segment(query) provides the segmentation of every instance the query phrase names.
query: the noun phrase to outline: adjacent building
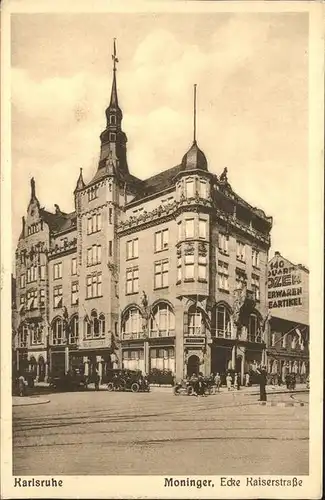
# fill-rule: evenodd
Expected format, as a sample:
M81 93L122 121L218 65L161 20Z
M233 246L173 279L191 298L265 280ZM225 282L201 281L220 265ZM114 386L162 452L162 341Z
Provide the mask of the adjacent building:
M288 373L296 373L298 380L305 380L309 372L309 270L301 264L295 265L276 251L274 257L269 261L268 282L268 307L270 314L269 331L267 345L268 373L276 378L280 375L283 380Z
M231 367L242 374L266 359L265 327L268 307L267 272L272 218L240 197L231 187L226 169L218 176L197 143L195 128L192 145L175 166L144 180L136 177L130 172L127 159L127 138L122 129L122 110L118 101L116 67L115 56L110 104L106 110L106 126L100 137L100 150L97 170L91 179L85 181L81 170L73 193L75 209L72 213L65 213L56 205L53 213L43 209L37 197L35 181L31 179L31 195L16 251L17 357L29 366L41 380L48 376L49 370L79 368L89 374L97 367L103 380L108 370L114 367L171 372L178 378L194 372L224 372Z

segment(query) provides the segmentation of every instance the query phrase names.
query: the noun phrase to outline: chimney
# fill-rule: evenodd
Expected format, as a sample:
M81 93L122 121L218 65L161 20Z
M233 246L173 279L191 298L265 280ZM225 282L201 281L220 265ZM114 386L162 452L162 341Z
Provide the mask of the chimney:
M279 251L275 251L275 254L273 255L278 256L280 255L280 252Z

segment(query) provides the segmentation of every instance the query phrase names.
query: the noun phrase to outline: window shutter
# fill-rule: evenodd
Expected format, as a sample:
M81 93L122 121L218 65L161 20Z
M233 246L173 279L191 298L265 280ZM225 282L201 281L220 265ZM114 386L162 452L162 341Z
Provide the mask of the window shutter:
M184 336L187 335L188 335L188 312L186 312L188 311L184 312L183 323L183 328Z

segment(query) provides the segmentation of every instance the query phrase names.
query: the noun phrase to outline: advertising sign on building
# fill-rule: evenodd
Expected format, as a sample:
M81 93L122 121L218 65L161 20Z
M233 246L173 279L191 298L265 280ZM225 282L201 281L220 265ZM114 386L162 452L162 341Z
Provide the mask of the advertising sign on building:
M269 262L268 273L268 308L273 316L283 317L287 319L299 322L308 323L308 277L309 273L307 269L300 265L295 265L276 252L274 258Z

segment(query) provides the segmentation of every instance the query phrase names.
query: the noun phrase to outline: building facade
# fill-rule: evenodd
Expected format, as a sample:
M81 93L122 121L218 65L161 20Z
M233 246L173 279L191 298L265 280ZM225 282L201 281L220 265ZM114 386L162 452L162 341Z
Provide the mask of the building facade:
M85 182L81 169L74 193L75 211L65 214L56 204L54 214L42 208L36 194L35 180L31 180L31 197L16 250L17 358L34 370L37 377L42 381L55 366L66 371L70 368L80 368L90 375L97 367L103 380L108 369L119 367L142 370L146 374L154 370L171 372L178 379L194 372L224 372L231 367L242 374L265 360L265 320L267 316L267 271L272 221L261 209L253 207L234 192L228 180L227 168L218 176L209 169L205 154L198 148L195 132L193 143L178 165L142 181L130 173L127 160L127 138L122 129L122 112L118 100L116 76L116 61L114 57L113 79L110 103L106 111L106 126L100 137L100 151L98 168L91 180Z
M268 308L270 312L270 318L267 345L267 365L269 375L274 378L281 376L282 381L288 373L295 373L298 380L304 381L309 373L309 270L301 264L295 265L276 251L274 257L269 261L268 282Z

